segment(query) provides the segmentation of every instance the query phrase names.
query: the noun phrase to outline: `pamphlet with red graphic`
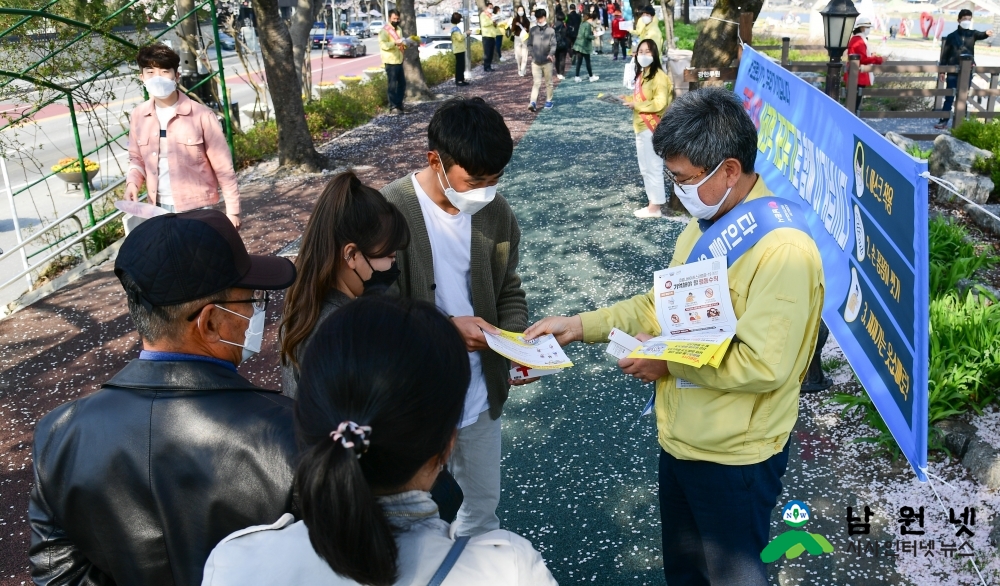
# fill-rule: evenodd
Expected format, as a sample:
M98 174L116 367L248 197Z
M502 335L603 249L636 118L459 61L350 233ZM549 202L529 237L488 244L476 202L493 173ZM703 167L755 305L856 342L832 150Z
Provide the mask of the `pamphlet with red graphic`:
M628 356L635 358L669 360L697 367L708 365L718 367L734 335L737 321L729 294L727 264L723 256L665 269L654 273L655 308L662 335L647 341Z

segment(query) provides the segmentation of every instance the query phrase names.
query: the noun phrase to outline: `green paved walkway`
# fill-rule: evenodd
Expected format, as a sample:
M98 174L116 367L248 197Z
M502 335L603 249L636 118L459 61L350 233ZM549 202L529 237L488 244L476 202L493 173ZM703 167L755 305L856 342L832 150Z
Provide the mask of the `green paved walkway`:
M503 526L530 539L543 554L559 583L592 582L607 584L663 584L656 470L657 449L653 416L636 421L653 388L621 375L602 345L586 346L576 344L566 350L576 367L532 385L513 389L504 417L503 495L499 510ZM666 220L637 220L631 211L647 204L636 159L631 110L596 100L597 93L621 93L622 64L596 54L592 59L599 82L573 83L571 75L555 88L555 109L542 111L519 144L499 188L514 208L522 229L520 272L528 298L531 322L551 314L571 314L606 305L649 289L653 271L667 266L683 223Z

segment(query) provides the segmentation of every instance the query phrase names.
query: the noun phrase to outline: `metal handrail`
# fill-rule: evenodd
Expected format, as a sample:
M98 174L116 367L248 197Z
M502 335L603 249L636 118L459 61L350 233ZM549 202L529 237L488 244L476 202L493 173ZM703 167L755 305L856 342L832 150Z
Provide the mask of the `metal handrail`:
M28 244L37 239L57 225L65 221L70 217L81 211L95 202L113 192L114 189L126 181L126 177L122 177L117 180L108 187L90 199L83 202L65 215L52 222L44 229L32 235L13 248L4 251L4 257L23 248Z

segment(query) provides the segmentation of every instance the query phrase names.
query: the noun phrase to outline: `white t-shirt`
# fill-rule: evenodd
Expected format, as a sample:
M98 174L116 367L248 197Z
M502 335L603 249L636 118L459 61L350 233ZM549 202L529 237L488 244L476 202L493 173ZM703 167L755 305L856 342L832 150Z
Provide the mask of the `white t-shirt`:
M176 103L173 107L162 108L154 106L161 130L159 139L158 166L157 203L167 205L174 205L171 187L168 160L168 151L169 151L167 139L163 135L167 129L168 121L176 114Z
M465 213L451 215L434 203L422 188L413 173L411 178L420 205L425 226L431 246L435 288L435 304L450 316L474 316L471 287L471 233L472 215ZM474 424L481 413L488 409L487 389L479 352L469 352L471 379L459 428Z

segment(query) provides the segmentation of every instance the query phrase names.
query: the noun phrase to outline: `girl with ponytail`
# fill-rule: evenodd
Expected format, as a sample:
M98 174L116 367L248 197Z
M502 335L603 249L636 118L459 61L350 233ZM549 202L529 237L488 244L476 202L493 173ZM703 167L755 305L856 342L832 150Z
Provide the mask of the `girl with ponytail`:
M282 393L294 399L298 393L299 359L317 325L351 300L363 294L383 292L394 282L399 272L395 265L396 252L406 247L409 240L409 230L404 216L376 190L363 184L353 172L347 171L331 178L317 201L304 232L296 262L298 278L288 290L281 325Z
M378 295L352 302L320 324L301 360L300 391L295 413L297 434L302 450L295 480L303 518L299 521L286 514L273 525L254 527L232 534L216 547L206 565L203 586L268 584L327 585L427 585L440 571L449 577L447 584L555 584L540 555L527 540L501 529L472 538L453 538L448 524L441 520L428 491L451 453L471 374L464 341L449 319L429 303Z

